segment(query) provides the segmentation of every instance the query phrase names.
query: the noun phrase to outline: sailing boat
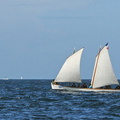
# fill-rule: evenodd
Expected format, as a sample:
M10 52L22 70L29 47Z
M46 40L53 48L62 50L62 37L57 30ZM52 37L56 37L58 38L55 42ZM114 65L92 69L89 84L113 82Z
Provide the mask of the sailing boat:
M91 83L91 87L93 88L85 88L73 87L69 87L58 85L51 83L52 87L52 89L59 89L66 90L83 91L92 91L96 92L100 91L113 92L120 92L120 86L118 87L119 89L111 89L113 88L106 89L103 87L113 85L119 85L119 83L114 73L111 62L109 55L108 48L108 43L101 49L100 50L96 57L93 73ZM65 80L61 78L64 77L64 74L63 74L60 73L62 72L60 72L55 80L55 82L62 82ZM70 80L71 76L76 75L71 73L68 75L67 74L68 78L69 76L70 75ZM80 53L80 59L81 57L81 56L83 49L82 49ZM74 72L79 72L77 70L75 67L73 68L76 69L76 71L74 70ZM61 70L64 73L63 68L64 70L64 65L63 67ZM75 65L73 64L72 64L70 65ZM72 60L72 55L71 58ZM60 80L62 79L63 81ZM103 88L101 88L102 86ZM60 76L62 77L59 77Z
M120 89L112 89L108 86L113 85L119 85L119 83L114 73L114 72L111 62L108 50L109 49L108 44L108 43L101 49L100 50L96 57L94 68L91 82L92 89L95 91L119 91L120 93ZM103 89L105 88L107 87L107 85L109 89Z
M9 80L9 78L5 77L4 76L3 80Z
M56 78L51 84L52 89L66 89L66 87L61 85L57 84L59 82L68 82L73 83L71 82L77 83L81 83L82 81L81 82L80 71L80 66L81 56L84 48L82 48L76 52L75 53L75 48L73 54L67 58L61 69ZM69 89L72 87L67 87Z

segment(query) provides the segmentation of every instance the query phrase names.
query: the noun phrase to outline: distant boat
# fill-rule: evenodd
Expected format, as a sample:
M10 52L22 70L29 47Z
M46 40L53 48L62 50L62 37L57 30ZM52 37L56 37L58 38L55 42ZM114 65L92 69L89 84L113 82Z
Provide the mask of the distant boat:
M119 83L114 73L111 62L109 55L108 48L108 44L106 44L99 52L96 57L93 73L92 77L91 84L90 88L87 88L83 86L75 86L75 83L80 83L82 82L80 78L80 65L81 57L83 50L83 48L69 57L68 58L65 62L56 78L51 84L52 89L64 90L81 91L92 91L96 92L98 91L115 92L120 92L120 88ZM59 83L63 83L61 82L70 82L74 83L74 86L64 86ZM110 85L118 85L117 88L110 88Z
M6 78L1 78L4 80L9 80L9 78L5 77Z
M22 75L21 78L22 79L23 79Z

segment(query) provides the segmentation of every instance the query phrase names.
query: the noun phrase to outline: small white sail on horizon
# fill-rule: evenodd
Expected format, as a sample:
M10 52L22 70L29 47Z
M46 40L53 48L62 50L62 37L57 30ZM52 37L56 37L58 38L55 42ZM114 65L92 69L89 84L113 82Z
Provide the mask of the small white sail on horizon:
M102 86L110 85L119 84L119 83L114 73L110 58L108 50L108 42L103 49L101 49L96 57L94 68L91 82L92 87L95 88L104 87Z
M4 78L2 79L4 80L8 80L10 79L6 77Z
M57 76L55 80L55 82L76 82L81 83L80 68L80 66L81 56L84 48L81 49L70 56L69 56L63 65Z

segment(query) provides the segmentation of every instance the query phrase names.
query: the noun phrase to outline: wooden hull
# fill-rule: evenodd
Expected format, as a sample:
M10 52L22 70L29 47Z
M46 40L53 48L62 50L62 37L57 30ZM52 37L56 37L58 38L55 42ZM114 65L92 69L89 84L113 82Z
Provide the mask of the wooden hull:
M51 83L51 85L52 89L61 90L75 91L79 91L90 92L120 92L120 89L100 89L86 88L82 88L74 87L70 87L58 85Z

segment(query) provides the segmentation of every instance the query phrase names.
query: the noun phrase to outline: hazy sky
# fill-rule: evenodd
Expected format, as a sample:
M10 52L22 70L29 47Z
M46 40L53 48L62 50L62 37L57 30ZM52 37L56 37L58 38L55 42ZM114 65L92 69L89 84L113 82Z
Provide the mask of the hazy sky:
M83 54L81 66L81 74L83 79L87 78L91 78L95 59L95 57L99 49L100 45L104 46L108 41L110 47L109 51L115 72L117 78L120 78L120 55L119 51L120 45L120 0L0 0L0 78L6 77L13 78L19 78L23 75L23 78L51 78L55 78L66 58L73 52L73 48L76 47L76 50L85 47Z

